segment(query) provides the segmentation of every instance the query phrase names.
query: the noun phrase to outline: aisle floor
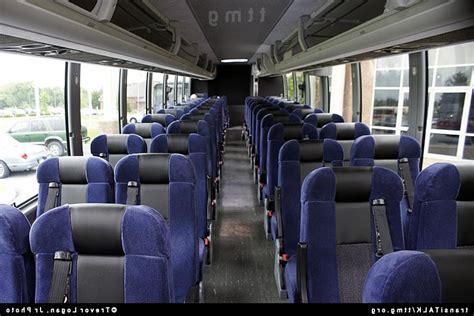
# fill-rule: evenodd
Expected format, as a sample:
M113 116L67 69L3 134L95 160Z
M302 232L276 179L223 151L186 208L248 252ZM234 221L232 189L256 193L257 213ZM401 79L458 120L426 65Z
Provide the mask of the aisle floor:
M214 259L210 272L204 275L205 303L282 303L286 300L279 300L273 275L273 245L271 241L265 239L263 228L263 209L258 204L256 196L256 187L253 181L245 142L240 140L241 128L235 127L228 129L220 194L218 204L218 217L213 229Z

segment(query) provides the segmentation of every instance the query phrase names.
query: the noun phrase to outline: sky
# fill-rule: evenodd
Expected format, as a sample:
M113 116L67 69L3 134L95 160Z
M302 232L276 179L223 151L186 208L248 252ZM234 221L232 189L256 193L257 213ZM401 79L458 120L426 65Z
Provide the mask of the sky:
M37 84L40 88L49 87L64 87L65 65L65 61L41 57L20 55L13 53L8 53L0 52L0 69L3 69L0 73L0 86L11 82L26 81L32 81ZM81 66L81 85L89 90L99 90L103 85L111 79L118 79L119 69L114 67L108 67L83 63ZM131 83L146 79L146 72L138 71L130 71L128 82Z

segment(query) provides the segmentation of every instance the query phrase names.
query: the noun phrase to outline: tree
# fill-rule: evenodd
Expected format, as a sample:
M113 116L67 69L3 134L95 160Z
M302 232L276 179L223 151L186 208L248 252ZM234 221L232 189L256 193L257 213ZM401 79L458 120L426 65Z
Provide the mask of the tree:
M102 96L102 90L92 91L92 107L95 109L100 109L100 107Z
M85 88L81 87L81 95L80 99L81 109L84 108L88 108L88 92Z
M18 108L22 109L29 108L33 107L35 103L35 98L34 87L33 82L29 81L30 82L16 82L10 83L0 87L0 103L4 105L4 107L11 108Z

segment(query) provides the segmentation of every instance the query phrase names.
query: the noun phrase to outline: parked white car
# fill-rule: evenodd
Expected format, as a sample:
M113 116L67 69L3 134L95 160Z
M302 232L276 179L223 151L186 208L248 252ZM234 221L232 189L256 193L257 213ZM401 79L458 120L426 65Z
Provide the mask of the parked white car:
M45 146L29 144L24 144L19 142L12 137L6 134L0 134L0 178L5 178L10 176L11 172L16 172L29 170L36 167L49 156L49 153Z

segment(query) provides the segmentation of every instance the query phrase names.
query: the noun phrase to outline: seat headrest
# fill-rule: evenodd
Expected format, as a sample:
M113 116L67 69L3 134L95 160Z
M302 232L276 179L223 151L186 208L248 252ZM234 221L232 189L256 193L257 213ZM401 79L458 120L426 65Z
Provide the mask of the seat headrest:
M177 153L185 155L189 155L189 136L185 134L168 134L170 135L166 135L168 152L171 153Z
M89 158L87 157L79 157L76 156L72 157L58 157L59 171L59 179L62 184L88 184L86 173L86 168L87 162ZM96 158L95 156L90 158Z
M455 165L459 173L460 181L460 186L458 194L456 200L461 201L474 201L474 166L471 164L463 164L459 163Z
M474 252L470 249L434 249L421 251L397 251L384 256L373 265L367 276L363 296L363 303L467 303L474 302L472 294L474 290L474 271L472 267L474 263Z
M185 120L181 120L183 121L180 121L180 132L183 133L197 133L198 131L198 121Z
M441 284L436 267L434 263L429 256L424 253L416 251L398 251L385 255L376 262L370 269L367 275L363 291L363 303L441 303Z
M293 113L298 115L302 118L304 118L308 115L315 113L315 111L313 109L309 108L298 108L294 110Z
M353 140L356 138L355 135L355 124L347 123L339 123L341 124L336 124L336 139L339 140Z
M373 135L375 148L374 159L398 159L399 155L400 141L400 135Z
M115 154L128 154L128 148L127 143L129 135L125 134L117 134L115 135L107 135L107 143L108 153L112 155Z
M299 142L300 162L324 162L324 140L303 140Z
M54 253L59 250L75 252L86 255L135 255L169 257L170 253L169 241L170 237L168 225L161 215L155 210L146 206L130 206L115 204L100 204L89 203L85 204L64 205L51 210L38 217L32 226L30 236L31 249L33 253Z
M344 121L341 116L331 113L316 113L317 121L317 126L318 128L322 128L325 125L332 122L342 122Z
M370 130L366 124L362 123L331 123L326 124L321 130L320 135L321 139L328 138L339 140L354 140L361 136L370 134Z
M164 126L158 123L131 123L126 125L123 129L123 133L126 134L136 134L146 139L152 138L160 134L165 132Z
M125 205L105 204L77 204L70 206L71 225L74 245L76 252L83 254L96 255L124 255L124 251L122 247L121 233L122 229L122 220L126 207Z
M162 153L151 153L149 154L142 154L138 155L138 163L139 171L140 183L145 184L167 184L170 182L169 175L169 166L170 154Z
M284 113L282 109L273 107L268 107L261 109L258 111L256 116L257 120L261 119L267 115L271 113L275 113L276 112L280 113Z
M166 126L174 120L175 118L173 115L169 114L163 114L157 113L159 114L149 114L143 117L142 122L143 123L150 123L155 122L161 124L162 126Z
M330 139L321 140L313 139L302 140L288 140L282 147L279 154L279 161L298 161L303 163L308 162L341 162L343 158L343 150L341 146L337 141ZM310 127L314 128L316 127L312 126Z
M421 149L418 141L413 137L406 135L365 135L356 139L351 149L351 159L366 159L385 160L405 158L412 158L419 159L421 154Z
M293 123L287 122L289 123L284 123L284 129L283 136L284 140L297 139L303 139L304 135L303 130L303 124L299 123Z
M333 169L336 179L336 196L335 198L336 202L369 202L371 194L373 173L373 167L334 167Z
M445 200L456 200L459 191L460 183L460 175L457 168L453 164L447 163L435 163L422 170L416 179L415 188L415 199L424 202L424 201Z
M442 303L458 303L462 302L469 303L474 303L474 298L472 294L474 291L474 271L472 268L474 265L474 251L471 249L431 249L422 251L429 256L436 266L441 283L441 291Z

